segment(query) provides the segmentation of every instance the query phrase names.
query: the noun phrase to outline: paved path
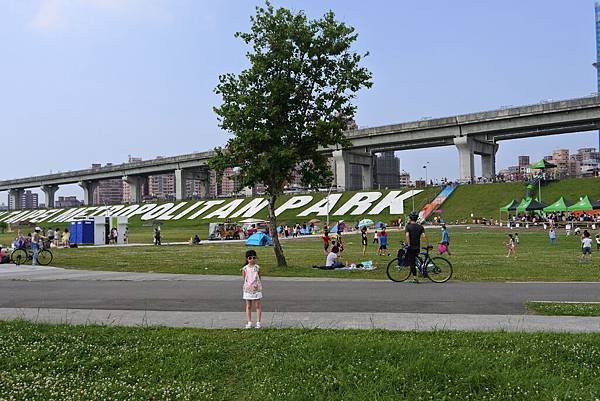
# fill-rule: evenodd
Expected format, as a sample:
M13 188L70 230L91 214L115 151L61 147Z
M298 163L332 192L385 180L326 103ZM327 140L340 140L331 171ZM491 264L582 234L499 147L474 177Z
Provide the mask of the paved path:
M292 312L265 312L262 319L264 328L281 328L285 327L339 329L380 329L408 331L457 330L473 331L558 332L600 332L600 318L582 317L560 317L517 315L488 315L388 313ZM36 322L79 324L95 324L129 326L156 326L207 328L241 328L244 323L243 312L204 312L116 310L64 309L30 308L0 308L0 320L24 319Z
M387 281L264 277L266 322L271 321L278 326L358 327L367 328L416 329L447 328L471 330L479 329L566 330L600 331L600 318L569 318L526 316L525 303L530 300L567 301L600 301L600 283L474 283L452 282L440 285L427 282L417 285L405 283L398 284ZM101 272L41 267L2 265L0 269L0 318L8 318L22 313L28 318L44 310L49 319L73 315L69 320L76 321L84 316L89 321L111 323L106 313L113 317L119 314L121 324L143 324L143 315L150 324L184 325L188 322L195 327L238 327L242 317L241 278L236 276L216 276Z

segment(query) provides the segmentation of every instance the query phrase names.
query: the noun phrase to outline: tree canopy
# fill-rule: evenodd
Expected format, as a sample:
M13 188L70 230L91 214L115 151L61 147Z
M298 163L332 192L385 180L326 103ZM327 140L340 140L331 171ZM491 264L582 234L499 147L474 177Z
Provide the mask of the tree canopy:
M359 54L350 48L357 38L354 28L336 20L333 12L329 11L320 19L309 19L303 11L293 12L285 8L275 8L268 2L265 7L257 7L255 15L251 17L251 31L234 34L252 48L246 54L250 67L237 74L229 73L220 76L215 92L222 96L222 104L214 109L219 118L220 127L233 134L224 148L218 148L210 166L221 172L225 167L239 167L238 179L241 186L253 186L263 183L270 200L271 229L277 221L274 214L275 200L295 172L301 175L303 184L312 187L327 187L331 185L332 174L327 155L323 150L348 145L344 132L349 121L354 117L356 106L351 103L360 89L371 87L371 73L360 62L369 53ZM273 231L276 255L281 248ZM280 265L286 263L282 253L276 256Z

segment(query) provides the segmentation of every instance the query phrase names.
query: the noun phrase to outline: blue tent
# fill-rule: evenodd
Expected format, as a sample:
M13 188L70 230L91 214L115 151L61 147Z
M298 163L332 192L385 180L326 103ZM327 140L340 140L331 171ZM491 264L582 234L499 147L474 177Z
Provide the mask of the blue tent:
M247 239L245 243L248 246L263 246L272 245L272 238L266 234L261 232L256 232Z
M328 231L331 233L337 233L338 231L338 225L337 223Z
M386 227L385 223L384 223L380 221L378 222L377 222L375 226L376 226L377 229L383 229L381 228Z

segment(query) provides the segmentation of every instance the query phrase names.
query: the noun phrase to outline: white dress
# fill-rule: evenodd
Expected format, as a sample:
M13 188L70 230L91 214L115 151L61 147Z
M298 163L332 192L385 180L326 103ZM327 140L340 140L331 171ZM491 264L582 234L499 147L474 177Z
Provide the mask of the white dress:
M249 265L245 265L242 270L245 272L245 277L243 287L243 300L257 300L262 298L262 285L259 274L260 269L258 265L251 266Z

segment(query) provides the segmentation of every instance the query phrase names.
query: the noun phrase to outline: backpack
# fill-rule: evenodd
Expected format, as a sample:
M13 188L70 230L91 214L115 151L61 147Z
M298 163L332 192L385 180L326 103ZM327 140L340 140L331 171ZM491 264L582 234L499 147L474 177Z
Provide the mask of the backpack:
M406 251L402 246L400 249L399 247L397 254L398 262L398 266L404 266L406 261Z

